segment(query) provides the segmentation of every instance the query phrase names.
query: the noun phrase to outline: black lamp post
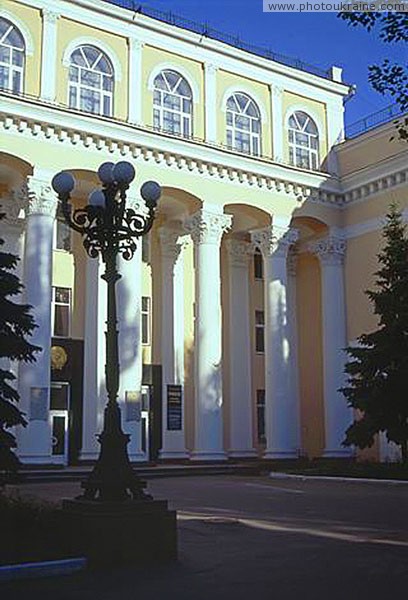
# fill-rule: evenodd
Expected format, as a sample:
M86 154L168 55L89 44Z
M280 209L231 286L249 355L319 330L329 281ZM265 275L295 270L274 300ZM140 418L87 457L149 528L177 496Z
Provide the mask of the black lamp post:
M143 183L140 191L148 210L145 214L137 214L134 209L126 207L126 191L135 176L135 170L130 163L122 161L115 164L108 162L102 164L97 172L102 184L102 190L96 190L89 196L89 205L72 211L69 202L75 183L74 177L68 172L60 172L52 179L52 185L62 203L63 214L69 227L81 234L84 247L90 257L95 258L101 256L105 266L105 271L102 277L107 283L108 304L107 309L106 358L105 372L108 401L105 409L103 431L98 437L100 444L100 453L96 464L88 478L83 484L84 490L83 499L113 502L130 499L137 500L151 500L150 496L144 492L145 483L137 476L131 466L127 450L130 436L122 431L120 408L117 401L119 386L119 364L116 304L116 284L120 277L117 267L117 258L120 253L126 261L132 258L136 250L138 238L148 233L152 227L155 215L156 206L161 194L161 188L156 182L150 181Z

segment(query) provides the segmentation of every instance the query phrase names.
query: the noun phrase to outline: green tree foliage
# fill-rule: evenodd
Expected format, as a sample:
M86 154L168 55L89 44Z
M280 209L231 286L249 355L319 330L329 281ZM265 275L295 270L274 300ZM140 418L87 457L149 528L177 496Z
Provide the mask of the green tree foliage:
M361 448L369 447L373 444L375 434L384 431L389 441L393 441L401 447L403 462L408 462L407 446L408 438L408 243L401 213L393 203L389 210L383 232L384 245L378 256L380 267L376 274L375 290L365 292L372 303L379 320L378 329L371 333L361 335L358 339L358 345L345 348L351 359L346 365L345 370L348 375L348 386L341 389L350 406L361 411L361 418L357 418L347 430L344 442L345 446L355 445Z
M22 288L19 278L13 273L19 259L14 255L0 250L0 387L0 471L5 476L5 480L10 480L16 473L20 463L14 452L16 445L15 436L8 430L12 427L19 425L26 425L24 414L17 408L16 404L19 400L18 393L11 383L15 378L14 374L4 366L10 360L31 362L35 360L34 355L40 348L29 343L26 338L36 326L30 311L31 306L18 304L13 301L12 297L20 293ZM0 221L4 218L4 214L0 213ZM0 239L0 247L4 244L4 240Z
M352 27L361 26L371 33L379 30L379 39L388 44L395 44L400 43L406 45L408 41L408 13L392 12L359 12L344 12L337 14L341 19L346 20ZM386 57L380 65L369 65L369 80L374 89L383 95L388 94L398 105L403 113L408 110L408 65L392 62ZM400 139L408 141L408 117L403 117L395 122Z

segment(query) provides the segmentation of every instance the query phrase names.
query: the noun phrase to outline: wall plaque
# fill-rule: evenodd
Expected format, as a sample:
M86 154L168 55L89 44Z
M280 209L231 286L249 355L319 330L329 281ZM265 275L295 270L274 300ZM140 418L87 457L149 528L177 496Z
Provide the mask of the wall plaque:
M171 431L182 430L182 385L170 385L170 383L167 387L167 430Z

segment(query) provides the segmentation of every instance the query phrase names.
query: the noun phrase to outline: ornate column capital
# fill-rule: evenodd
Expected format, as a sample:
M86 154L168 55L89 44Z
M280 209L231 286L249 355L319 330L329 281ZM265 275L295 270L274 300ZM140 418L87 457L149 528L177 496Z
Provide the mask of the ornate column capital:
M221 213L212 212L207 209L201 209L185 221L185 228L190 234L195 244L220 244L223 233L230 229L232 222L232 216Z
M172 259L173 265L177 260L178 256L185 245L185 241L184 238L181 238L181 233L180 229L167 227L161 227L158 232L160 240L161 252L162 256Z
M323 265L339 265L343 264L345 252L346 252L346 242L344 238L333 236L328 236L326 237L310 243L308 247L309 251L317 255Z
M135 50L140 50L144 47L145 43L141 41L139 37L131 36L128 37L129 45Z
M253 253L253 246L248 242L236 239L229 239L225 242L228 251L230 263L231 265L239 267L248 267L249 260Z
M296 242L299 236L299 231L296 229L288 227L281 227L272 225L272 226L261 229L255 230L251 232L251 239L254 244L261 252L264 258L265 259L273 255L279 257L286 257L290 247L292 245Z
M47 8L42 8L42 13L43 21L51 24L55 24L61 16L58 12L51 10Z
M212 63L208 62L205 62L204 65L205 73L209 75L215 75L218 69L218 67Z
M58 202L56 194L52 188L50 182L38 178L34 176L29 176L27 179L27 183L22 190L22 194L25 194L26 200L25 208L27 216L36 214L48 216L55 218Z

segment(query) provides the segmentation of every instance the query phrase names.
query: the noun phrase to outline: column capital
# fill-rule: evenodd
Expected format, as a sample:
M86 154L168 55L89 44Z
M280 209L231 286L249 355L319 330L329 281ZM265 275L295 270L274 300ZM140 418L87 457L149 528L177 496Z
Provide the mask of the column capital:
M51 24L55 24L61 16L61 14L57 12L47 8L42 8L42 13L43 21Z
M129 45L135 50L140 50L144 47L145 43L141 41L139 37L131 36L128 37Z
M50 182L30 175L27 179L27 183L22 190L22 193L26 195L26 215L40 214L54 218L55 216L58 203L57 197L51 186Z
M324 265L339 265L343 264L345 252L346 252L346 242L344 238L333 236L329 236L310 243L308 247L309 251L317 255L320 261Z
M160 241L161 251L161 255L172 259L174 265L175 261L176 262L179 255L185 244L184 240L180 238L181 233L179 229L175 228L166 227L162 227L158 230Z
M266 258L273 255L279 257L286 257L290 247L292 245L296 242L299 236L299 232L297 229L289 227L282 227L272 225L269 227L251 231L251 239L255 246L259 248L264 258Z
M205 73L209 75L213 75L218 71L218 67L214 64L210 62L204 62L204 65Z
M220 244L223 233L230 229L232 222L232 216L221 213L217 213L210 211L207 209L200 209L199 211L188 218L185 222L185 228L190 234L195 244Z
M292 277L296 276L297 268L298 257L298 253L294 247L290 247L288 254L287 261L288 274L292 276Z
M239 267L248 267L249 260L253 253L253 245L248 242L242 240L234 239L227 239L226 242L226 246L228 251L230 263L231 265Z
M271 91L274 96L278 98L281 98L284 90L282 87L274 83L271 83L270 86Z

